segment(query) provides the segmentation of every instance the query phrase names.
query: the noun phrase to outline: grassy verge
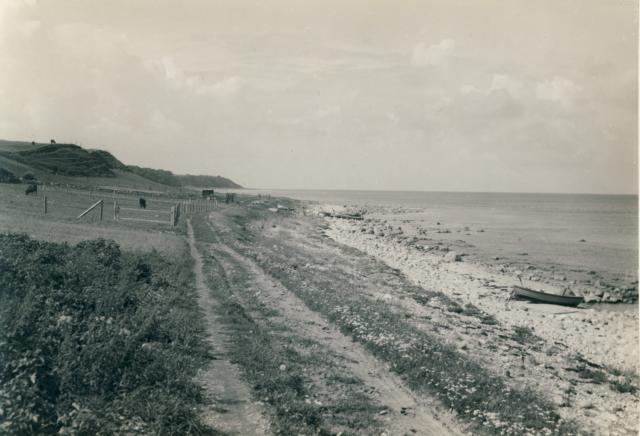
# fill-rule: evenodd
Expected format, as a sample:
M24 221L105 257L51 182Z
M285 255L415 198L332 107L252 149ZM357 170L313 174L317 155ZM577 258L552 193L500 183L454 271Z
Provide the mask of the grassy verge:
M84 434L143 433L166 434L214 434L198 419L197 406L205 400L200 388L191 381L195 372L209 360L209 351L204 338L204 324L197 305L190 260L172 262L157 253L138 255L122 252L114 242L106 240L85 241L75 246L33 240L25 235L0 235L0 422L0 432L8 434Z
M336 363L337 358L312 339L300 336L288 326L277 310L262 303L256 296L250 275L230 258L217 251L215 257L205 256L204 265L209 286L215 293L215 298L222 302L219 311L220 317L229 328L231 339L228 352L233 362L239 365L245 378L251 386L254 398L265 405L270 417L272 432L280 435L303 434L330 435L373 434L379 431L379 423L375 416L380 410L363 391L362 381L354 377L347 377ZM215 238L200 217L193 217L194 230L200 241L214 242ZM220 260L225 261L227 268L222 267Z
M434 395L459 416L470 423L475 432L491 434L575 434L580 433L573 423L564 422L551 403L531 389L511 389L502 377L487 370L436 336L420 330L414 326L400 313L384 302L363 298L368 292L357 276L352 276L340 268L300 268L299 265L314 265L323 260L309 254L284 240L254 235L250 247L241 243L246 236L228 240L253 259L266 271L299 297L312 309L323 314L354 339L361 343L380 359L387 361L395 372L402 376L413 389ZM484 317L471 307L459 309L468 311L470 316ZM388 266L376 265L378 272L394 273ZM443 301L449 301L442 293L429 292ZM529 332L521 331L522 340L531 339ZM238 225L242 218L235 217Z

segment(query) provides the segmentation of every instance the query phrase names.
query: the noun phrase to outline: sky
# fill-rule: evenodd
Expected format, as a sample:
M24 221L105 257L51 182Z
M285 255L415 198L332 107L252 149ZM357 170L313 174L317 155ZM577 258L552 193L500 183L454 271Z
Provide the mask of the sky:
M177 173L221 175L252 188L533 192L638 193L638 1L623 0L307 0L0 0L0 139L70 142L110 151L125 163L171 170Z

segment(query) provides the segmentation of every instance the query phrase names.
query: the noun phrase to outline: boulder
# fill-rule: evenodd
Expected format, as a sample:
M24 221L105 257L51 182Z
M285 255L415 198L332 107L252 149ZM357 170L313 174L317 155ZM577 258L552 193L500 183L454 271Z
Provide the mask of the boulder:
M623 292L620 290L615 290L610 292L609 302L613 303L617 303L623 300Z
M449 262L457 262L462 261L462 256L453 251L449 251L444 257L445 260Z
M586 303L593 303L598 302L600 301L600 297L597 296L592 293L588 293L583 296L585 304Z

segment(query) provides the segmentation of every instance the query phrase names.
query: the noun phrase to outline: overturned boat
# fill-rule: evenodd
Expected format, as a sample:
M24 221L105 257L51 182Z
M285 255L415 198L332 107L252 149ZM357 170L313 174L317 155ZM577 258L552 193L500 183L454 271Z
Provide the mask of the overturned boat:
M574 307L583 302L583 297L579 296L575 296L551 294L519 286L513 286L513 297L525 299L534 302L539 303L554 304Z

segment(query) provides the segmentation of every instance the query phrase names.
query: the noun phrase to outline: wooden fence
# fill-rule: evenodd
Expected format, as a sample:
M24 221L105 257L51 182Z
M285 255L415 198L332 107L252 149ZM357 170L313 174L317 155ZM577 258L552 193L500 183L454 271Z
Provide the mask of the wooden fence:
M146 208L138 206L139 197L119 195L114 191L110 193L92 191L72 190L62 190L57 187L43 186L40 190L41 194L40 199L35 201L30 201L30 207L42 213L56 217L102 221L110 216L108 209L105 216L104 207L110 208L113 204L113 222L123 221L176 226L183 215L188 215L210 211L218 207L218 199L214 196L187 199L155 198L146 204ZM236 198L221 198L226 202L233 202Z
M197 213L210 211L217 207L218 203L216 198L203 199L183 200L179 201L167 211L154 210L139 208L122 207L114 200L113 212L114 210L114 221L131 221L155 223L168 224L172 226L177 225L182 214L189 215ZM121 211L125 211L140 213L146 212L158 214L168 213L168 220L164 220L134 217L125 217L121 216Z

